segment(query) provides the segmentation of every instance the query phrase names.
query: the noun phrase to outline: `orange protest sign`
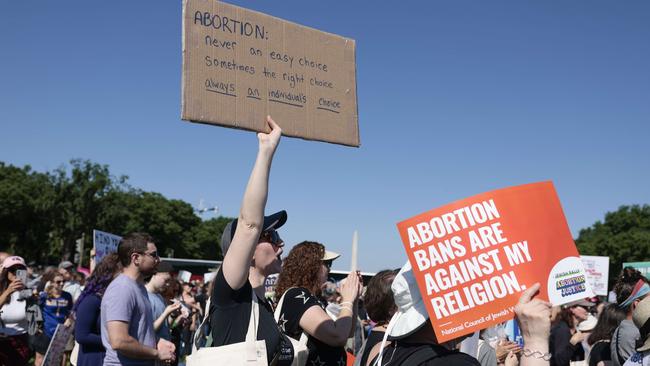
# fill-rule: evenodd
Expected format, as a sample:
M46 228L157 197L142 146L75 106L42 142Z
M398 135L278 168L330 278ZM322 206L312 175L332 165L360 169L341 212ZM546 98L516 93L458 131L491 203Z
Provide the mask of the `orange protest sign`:
M539 297L558 305L592 296L581 261L565 219L558 197L551 181L507 188L476 195L427 212L401 222L397 226L438 340L442 342L486 328L514 317L513 311L521 292L536 282L541 284Z

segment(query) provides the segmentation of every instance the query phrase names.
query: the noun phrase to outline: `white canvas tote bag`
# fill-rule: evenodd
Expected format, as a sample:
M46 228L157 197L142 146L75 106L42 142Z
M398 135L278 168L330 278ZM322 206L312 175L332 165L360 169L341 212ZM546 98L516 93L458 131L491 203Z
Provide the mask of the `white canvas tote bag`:
M187 356L186 361L186 366L212 366L217 365L240 366L268 366L266 347L265 340L257 340L257 331L259 319L259 305L257 297L253 290L252 295L251 314L245 341L243 342L214 347L205 347L196 349L196 338L193 344L193 350L192 354ZM201 337L204 324L209 320L209 304L206 305L206 314L201 325L197 331L196 337Z

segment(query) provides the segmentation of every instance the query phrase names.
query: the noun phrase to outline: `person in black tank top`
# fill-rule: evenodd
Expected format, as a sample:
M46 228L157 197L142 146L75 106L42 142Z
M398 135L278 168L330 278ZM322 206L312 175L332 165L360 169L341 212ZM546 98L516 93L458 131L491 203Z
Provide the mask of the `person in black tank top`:
M356 365L365 366L367 362L370 352L374 346L382 341L386 330L386 326L397 309L395 305L391 288L392 283L398 270L382 270L375 275L368 283L364 299L365 308L369 318L377 324L372 329L360 352L357 356L361 361L355 363Z
M280 331L273 318L272 308L264 298L264 281L266 276L281 271L280 255L284 244L275 230L282 226L287 220L287 215L284 210L264 218L264 212L268 190L268 181L272 159L281 137L281 128L268 116L267 123L271 130L268 134L258 132L259 148L257 157L245 192L239 217L227 225L222 236L221 245L224 256L223 263L214 281L210 311L210 322L214 347L241 342L245 340L251 312L253 296L257 296L259 301L259 319L257 333L257 340L265 340L268 362L280 366L289 366L293 359L293 350L289 341Z

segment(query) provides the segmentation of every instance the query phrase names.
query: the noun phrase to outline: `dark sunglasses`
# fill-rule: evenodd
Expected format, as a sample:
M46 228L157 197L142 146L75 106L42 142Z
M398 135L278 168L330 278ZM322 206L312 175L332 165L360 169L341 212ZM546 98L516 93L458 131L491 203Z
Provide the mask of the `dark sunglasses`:
M7 268L8 272L14 273L14 275L17 270L25 270L26 268L24 266L20 265L17 265Z
M326 266L328 270L332 270L331 269L333 262L332 260L326 260L328 261L323 261L323 265L325 265Z
M65 282L63 281L54 281L54 283L58 284L62 284Z
M272 229L270 230L264 231L261 236L264 240L276 246L281 247L285 244L284 243L283 241L280 237L277 231L276 231Z

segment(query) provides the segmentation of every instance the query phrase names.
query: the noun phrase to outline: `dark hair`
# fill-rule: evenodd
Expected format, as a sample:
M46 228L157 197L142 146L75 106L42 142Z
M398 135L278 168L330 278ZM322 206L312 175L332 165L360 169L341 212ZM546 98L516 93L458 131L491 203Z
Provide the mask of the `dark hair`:
M14 265L7 268L2 268L2 271L0 271L0 293L4 292L9 286L9 282L8 275L9 269L15 266L19 266L24 269L26 269L26 267L21 264L14 264ZM25 286L28 284L24 284Z
M92 294L94 294L101 298L109 284L111 283L116 273L122 270L122 266L116 253L112 253L106 255L99 263L87 281L87 283L75 304L73 310L76 312L79 305L83 299Z
M9 285L8 274L8 268L3 268L1 272L0 273L0 293L2 293L7 289Z
M131 262L131 257L133 253L144 253L147 249L147 243L153 243L153 239L148 233L131 233L122 238L118 246L118 254L121 264L125 267L129 266Z
M631 294L636 284L640 280L642 280L648 284L648 280L637 270L631 267L625 267L621 272L613 288L616 295L616 300L618 304L622 304Z
M587 341L589 345L592 345L598 341L603 340L610 340L612 337L614 332L621 322L626 316L625 312L616 305L618 304L608 304L602 311L596 325L589 336Z
M319 273L321 269L322 260L325 253L325 249L324 245L316 242L307 241L303 241L292 248L287 257L283 262L282 271L279 276L275 294L278 301L285 291L292 287L303 287L310 291L312 295L319 296L321 291L321 284L319 278Z
M47 287L47 282L44 290L47 294L47 298L53 298L54 296L54 288L55 290L54 284L50 281L52 281L57 277L61 277L64 281L65 279L64 277L57 269L53 270L53 274L49 280L47 281L51 283ZM60 292L66 292L61 288L64 286L61 286Z
M172 279L167 287L163 292L162 294L161 294L166 301L169 301L180 296L182 293L182 286L180 281L176 279Z
M561 311L559 312L557 318L558 316L557 322L561 322L560 321L564 322L568 325L570 329L574 329L576 325L577 324L574 324L573 316L573 312L571 311L571 307L562 307Z
M43 289L45 289L45 285L49 282L53 280L57 275L61 275L57 268L50 268L42 275L40 281L43 285Z
M396 310L396 306L394 302L393 293L391 289L391 285L398 271L394 270L382 270L370 279L364 298L365 308L371 320L378 323L378 325L383 325L389 322L392 316Z

